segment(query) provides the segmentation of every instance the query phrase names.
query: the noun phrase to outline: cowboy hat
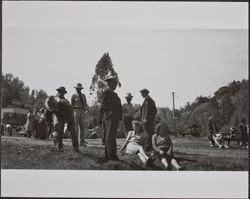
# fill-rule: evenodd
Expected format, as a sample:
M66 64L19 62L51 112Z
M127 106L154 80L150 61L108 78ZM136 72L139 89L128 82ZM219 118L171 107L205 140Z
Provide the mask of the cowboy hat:
M65 87L62 86L60 87L57 89L55 89L59 92L57 93L62 93L66 94L67 92Z
M77 83L76 87L73 88L79 89L83 89L84 87L83 88L81 83Z
M104 80L107 81L112 80L116 80L117 82L118 77L115 75L111 74L111 72L109 72L105 78Z
M142 93L149 93L149 90L146 88L142 89L139 91Z
M133 97L131 93L127 93L127 97L126 95L125 98L132 98Z

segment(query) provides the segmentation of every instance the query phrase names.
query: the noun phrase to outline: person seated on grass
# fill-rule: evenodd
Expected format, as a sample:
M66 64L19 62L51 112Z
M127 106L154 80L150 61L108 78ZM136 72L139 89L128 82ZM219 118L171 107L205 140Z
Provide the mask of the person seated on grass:
M152 162L152 158L148 157L148 156L145 152L143 148L140 144L141 135L140 134L140 122L134 120L133 122L132 120L132 125L133 131L128 132L128 134L125 142L121 148L120 151L121 154L122 152L125 148L126 146L126 153L129 154L134 154L138 155L140 159L143 163L146 167L147 166Z
M229 148L228 145L225 144L225 139L224 141L223 134L219 132L214 134L213 134L212 138L214 141L216 145L219 145L217 146L221 149L222 148L227 148L228 149Z
M170 130L169 129L166 123L160 123L156 125L156 130L155 128L156 133L152 136L152 144L154 151L153 153L154 157L158 158L168 171L169 170L170 170L172 165L176 170L183 170L184 168L178 164L173 154L173 146L171 138L169 135Z

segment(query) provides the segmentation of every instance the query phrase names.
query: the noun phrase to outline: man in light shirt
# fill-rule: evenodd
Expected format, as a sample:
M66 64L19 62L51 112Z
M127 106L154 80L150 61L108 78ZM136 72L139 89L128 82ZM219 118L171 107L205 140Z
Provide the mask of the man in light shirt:
M77 131L78 138L80 141L80 146L87 146L87 142L85 140L85 112L88 111L88 107L86 99L86 97L81 91L83 88L82 84L80 83L79 82L75 88L77 92L72 96L71 101L72 107L74 112L74 116L76 128L76 133ZM80 128L80 134L79 131L79 126Z
M132 125L132 123L134 111L133 103L132 105L131 103L133 96L132 97L131 93L127 93L126 99L127 103L123 104L123 120L125 131L125 137L127 137L128 132L133 130Z

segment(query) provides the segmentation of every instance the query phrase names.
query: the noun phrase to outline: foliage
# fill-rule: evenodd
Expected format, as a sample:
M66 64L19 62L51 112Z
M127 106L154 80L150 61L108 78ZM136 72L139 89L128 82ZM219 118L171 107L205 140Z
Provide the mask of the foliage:
M3 94L2 101L2 106L5 107L9 106L10 105L14 102L20 102L20 104L25 102L28 100L29 96L29 87L26 87L22 81L17 77L14 77L12 74L8 73L7 74L2 76L2 96Z
M201 96L197 97L193 103L188 103L185 107L181 109L182 118L176 126L183 126L187 128L192 124L198 124L201 128L201 134L206 135L208 132L208 119L210 115L214 115L214 119L218 126L220 131L226 132L232 126L236 126L242 118L248 119L248 80L243 79L242 81L234 81L228 84L228 86L223 86L215 92L213 97L205 97ZM189 114L190 116L185 125L184 124Z
M47 97L47 95L45 91L41 90L32 90L30 95L30 91L29 87L25 86L23 82L17 77L13 76L13 74L8 73L3 75L2 76L2 107L10 107L31 108L39 108L43 107L44 102Z
M109 53L104 53L100 60L98 62L95 68L95 73L93 77L92 78L92 83L89 89L91 95L94 95L97 102L100 102L102 93L107 87L106 82L104 81L106 76L109 74L119 77L116 71L114 70L112 61L110 56ZM121 85L118 77L119 86L121 86Z

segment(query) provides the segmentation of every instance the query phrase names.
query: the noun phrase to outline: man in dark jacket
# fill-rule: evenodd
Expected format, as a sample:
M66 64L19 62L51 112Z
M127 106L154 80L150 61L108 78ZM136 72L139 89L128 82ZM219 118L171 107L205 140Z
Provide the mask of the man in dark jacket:
M149 90L147 89L143 89L140 91L142 96L144 99L144 101L141 108L141 119L143 126L144 133L143 138L143 143L145 151L150 151L153 149L152 146L152 136L154 133L154 121L157 110L154 100L149 96Z
M105 146L105 160L115 160L115 161L119 160L117 156L117 148L116 139L117 131L119 123L122 119L122 108L121 101L118 95L113 91L116 89L117 85L117 77L112 75L109 75L105 80L107 83L108 87L103 93L102 103L101 106L101 110L103 129L103 138Z
M247 132L246 119L244 119L246 118L242 119L239 125L239 129L241 141L241 146L247 146Z
M67 129L71 134L72 144L75 152L79 152L78 138L77 137L74 121L74 116L71 104L69 102L64 96L67 92L65 88L66 87L61 87L57 89L58 93L59 101L58 99L58 103L53 96L50 97L47 103L48 107L52 110L49 110L51 114L55 114L58 120L56 126L55 124L55 129L58 134L57 138L58 146L58 151L63 151L63 142L62 140L64 131L64 127L67 122ZM53 121L51 121L52 117L49 117L49 115L47 112L47 120L51 119L48 121L50 128L53 128Z
M218 132L218 128L216 124L213 120L213 116L210 116L209 118L209 122L208 126L209 134L208 138L210 143L210 146L215 146L215 142L213 138L213 135L217 133Z

